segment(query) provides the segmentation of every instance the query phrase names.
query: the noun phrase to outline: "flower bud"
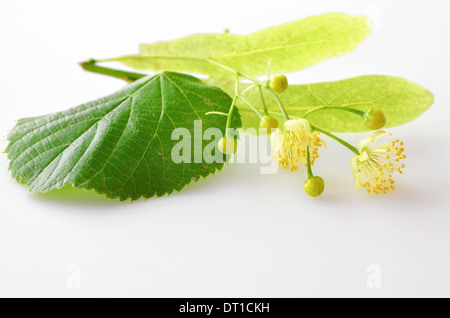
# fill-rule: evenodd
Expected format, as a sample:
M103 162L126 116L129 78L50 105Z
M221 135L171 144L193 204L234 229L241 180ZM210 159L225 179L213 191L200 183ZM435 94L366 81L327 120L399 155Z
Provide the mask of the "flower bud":
M278 75L274 77L270 83L270 88L274 91L279 94L283 93L287 88L288 87L288 83L287 79L285 75Z
M313 197L318 197L324 190L324 181L321 177L317 176L313 176L313 177L308 178L304 184L304 189L307 194Z
M269 133L272 129L278 128L278 122L276 118L272 116L265 116L261 119L260 124L260 128L263 128L268 130Z
M231 137L225 138L227 137L224 137L219 140L218 147L219 151L225 154L234 154L237 148L237 143L235 139Z
M382 110L378 108L370 108L364 115L364 122L366 127L372 130L377 130L383 128L386 124L386 118Z

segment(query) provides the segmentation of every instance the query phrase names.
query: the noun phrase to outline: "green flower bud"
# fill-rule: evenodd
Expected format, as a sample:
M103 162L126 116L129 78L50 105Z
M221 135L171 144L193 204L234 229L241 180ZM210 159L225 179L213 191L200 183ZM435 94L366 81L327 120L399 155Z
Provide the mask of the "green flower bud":
M227 137L224 137L219 140L218 147L219 151L220 151L225 154L232 154L236 152L237 147L237 143L235 139L231 137L225 138Z
M285 75L278 75L274 77L270 83L270 88L274 91L279 94L283 93L287 88L288 87L288 83L287 79Z
M277 119L272 116L265 116L261 119L260 124L260 128L264 128L268 130L269 133L272 129L278 128L278 123Z
M378 108L370 108L364 115L364 122L366 127L372 130L377 130L383 128L386 124L386 118L382 110Z
M313 197L317 197L321 195L321 194L324 190L324 181L321 177L317 176L313 176L313 177L308 178L304 184L304 189L307 194Z

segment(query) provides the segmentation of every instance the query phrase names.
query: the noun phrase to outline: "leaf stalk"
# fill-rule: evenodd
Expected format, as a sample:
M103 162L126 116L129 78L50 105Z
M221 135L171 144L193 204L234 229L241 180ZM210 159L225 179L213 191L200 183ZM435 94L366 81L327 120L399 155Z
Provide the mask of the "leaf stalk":
M130 72L114 69L103 67L96 65L97 60L91 59L80 63L80 66L85 70L91 72L105 75L121 79L126 81L129 83L137 80L146 76L146 74Z

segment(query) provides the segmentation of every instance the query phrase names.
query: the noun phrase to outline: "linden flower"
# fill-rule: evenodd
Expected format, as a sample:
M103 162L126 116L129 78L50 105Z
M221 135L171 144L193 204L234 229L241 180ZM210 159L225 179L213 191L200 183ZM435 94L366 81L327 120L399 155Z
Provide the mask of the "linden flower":
M318 147L322 146L326 146L323 140L318 137L319 133L312 133L310 123L305 119L295 119L286 121L282 130L276 130L271 136L272 147L275 151L274 152L273 157L281 167L286 168L289 166L291 171L295 171L297 168L297 162L305 166L307 165L307 161L306 157L307 153L307 147L309 147L311 164L312 166L316 158L318 158Z
M402 169L406 166L399 161L406 158L404 154L403 142L397 140L385 143L375 147L375 143L380 137L391 134L381 131L376 131L358 143L357 148L360 154L353 157L351 161L352 172L355 179L358 190L362 187L366 189L369 193L372 191L377 194L381 192L385 193L390 189L395 190L394 181L391 174L396 171L402 174Z

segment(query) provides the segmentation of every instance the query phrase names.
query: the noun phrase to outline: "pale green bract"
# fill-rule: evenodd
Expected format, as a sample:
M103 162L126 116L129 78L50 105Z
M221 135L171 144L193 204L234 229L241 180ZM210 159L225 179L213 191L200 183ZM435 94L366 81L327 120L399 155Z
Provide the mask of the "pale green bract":
M135 69L157 71L162 70L197 73L211 75L233 75L225 70L209 62L208 60L219 63L225 66L246 74L254 76L265 75L268 61L271 60L271 72L277 73L293 72L310 66L324 60L345 54L353 50L369 35L371 28L370 20L365 17L334 13L330 13L305 18L300 20L269 28L248 35L222 34L200 34L188 36L177 40L141 45L140 54L110 59L106 59L101 61L119 61Z
M433 95L426 89L405 79L397 77L377 75L368 75L338 81L301 85L289 85L288 89L278 96L291 117L302 117L306 112L319 107L328 106L346 107L366 111L371 107L381 108L387 119L386 127L394 127L412 121L430 107L434 100ZM333 109L323 109L310 114L308 118L312 124L333 132L359 132L367 130L361 117L349 112ZM260 119L255 114L245 103L237 101L242 119L243 128L259 128ZM266 92L264 96L270 114L276 116L280 123L284 121L275 100ZM216 79L206 80L209 84L221 87L227 92L232 93L234 89L234 83L226 79ZM262 110L260 94L257 88L252 88L243 97Z
M13 177L19 182L29 186L30 192L47 192L60 188L66 184L72 184L77 188L92 189L111 198L136 200L142 197L160 196L181 190L192 181L213 174L224 166L222 162L207 163L202 155L200 161L195 163L193 157L191 163L175 163L171 158L172 147L180 140L172 140L171 135L175 128L186 128L192 133L191 155L196 156L193 142L194 120L202 120L202 132L209 128L218 128L224 133L227 118L223 116L204 115L209 111L229 112L232 99L219 88L208 86L192 76L165 72L152 77L147 76L131 84L111 95L65 111L40 117L21 119L9 134L8 138L10 142L6 151L10 160L10 167ZM233 116L232 127L240 127L239 113ZM200 142L202 153L206 144L213 143L217 144L218 140Z

